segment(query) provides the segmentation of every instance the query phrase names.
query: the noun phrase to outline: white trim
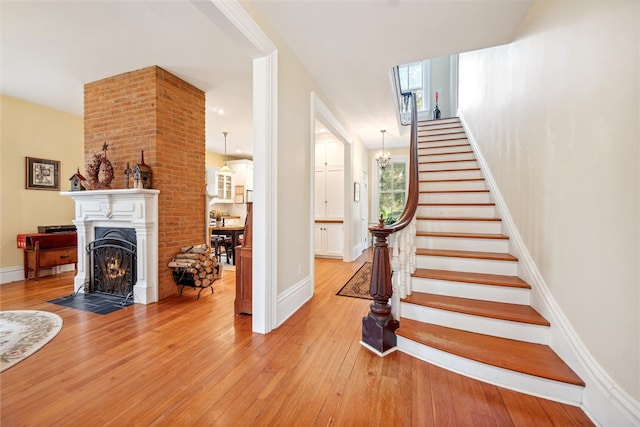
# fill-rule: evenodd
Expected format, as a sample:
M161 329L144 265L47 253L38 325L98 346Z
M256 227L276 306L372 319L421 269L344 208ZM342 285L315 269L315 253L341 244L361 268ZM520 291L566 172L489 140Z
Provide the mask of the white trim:
M278 133L278 62L277 47L262 30L237 0L209 0L258 52L253 64L253 71L254 169L254 193L253 278L252 331L260 333L268 333L277 326L277 256L278 252L277 205L277 192L278 186L277 173Z
M310 182L310 194L314 195L315 187L315 119L321 121L327 128L344 146L344 169L343 176L344 196L343 200L344 210L343 220L344 230L343 261L348 262L354 260L354 252L351 246L352 235L354 206L351 195L353 182L352 163L354 144L351 136L332 112L315 92L311 90L310 97L310 162L309 166ZM310 200L310 246L309 250L310 256L310 265L314 265L314 231L315 215L314 196ZM310 267L312 274L315 268Z
M397 345L389 349L384 352L381 352L363 341L358 342L365 348L370 351L379 356L380 357L384 357L398 350L398 349Z
M226 18L245 38L252 46L256 48L261 55L268 55L277 50L276 46L251 17L238 1L234 0L210 0L216 7ZM199 1L191 0L197 5Z
M311 278L307 276L282 293L278 295L277 302L277 314L278 312L277 326L281 325L307 302L313 297L313 290Z
M519 272L532 286L532 301L540 301L533 307L551 322L550 338L551 346L559 355L582 379L586 384L583 394L583 409L602 425L640 425L640 403L619 386L593 357L556 302L545 281L528 251L518 231L487 163L464 117L463 112L459 109L458 114L485 178L488 187L492 194L504 228L513 245L513 250L519 259ZM539 298L533 298L536 293Z
M25 279L24 274L24 266L11 266L9 267L0 268L0 284L10 283L17 281L21 281ZM50 269L41 269L40 275L43 276L43 272Z

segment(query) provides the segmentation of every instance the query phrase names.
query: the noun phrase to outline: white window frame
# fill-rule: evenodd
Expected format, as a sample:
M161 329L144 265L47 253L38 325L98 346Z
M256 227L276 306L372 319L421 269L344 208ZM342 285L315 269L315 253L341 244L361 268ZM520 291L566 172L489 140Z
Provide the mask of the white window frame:
M425 60L421 61L416 61L409 63L399 65L399 67L410 65L418 63L421 63L422 67L422 74L423 108L418 110L418 115L419 119L425 119L430 118L431 106L431 99L430 76L430 60ZM400 76L398 76L399 80L398 84L400 84ZM405 88L400 88L403 90Z
M374 158L372 161L371 169L373 170L371 185L371 203L370 222L377 223L381 214L378 209L379 205L379 188L380 170ZM400 155L392 155L391 162L404 162L405 166L405 173L408 174L409 160L409 154L402 154ZM405 188L405 192L408 192L408 179L406 179Z

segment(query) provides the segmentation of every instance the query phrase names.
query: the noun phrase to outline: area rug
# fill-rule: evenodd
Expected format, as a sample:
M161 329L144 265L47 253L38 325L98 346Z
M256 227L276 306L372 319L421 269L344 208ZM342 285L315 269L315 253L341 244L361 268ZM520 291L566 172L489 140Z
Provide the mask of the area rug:
M372 262L365 262L359 269L335 295L367 299L372 299L369 293L370 289L371 271Z
M17 310L13 311L0 311L0 373L36 352L56 336L62 327L63 321L61 317L56 314L44 311L30 310Z

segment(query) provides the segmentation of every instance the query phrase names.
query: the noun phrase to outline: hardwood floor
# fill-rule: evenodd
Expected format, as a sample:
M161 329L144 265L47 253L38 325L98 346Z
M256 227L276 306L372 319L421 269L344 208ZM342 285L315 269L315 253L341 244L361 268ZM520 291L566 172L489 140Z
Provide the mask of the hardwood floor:
M34 309L55 312L65 320L61 333L37 353L0 374L1 426L124 426L254 425L285 426L392 426L559 426L594 425L579 408L528 396L460 376L398 352L381 359L360 346L361 319L367 312L370 301L334 295L364 261L363 257L354 263L322 259L316 261L316 286L314 298L279 328L268 335L252 334L250 316L234 316L235 279L233 271L225 271L223 281L216 282L215 293L204 292L198 301L193 291L149 305L134 305L105 316L46 303L51 299L67 295L72 291L73 273L41 278L40 282L16 282L0 286L1 309Z

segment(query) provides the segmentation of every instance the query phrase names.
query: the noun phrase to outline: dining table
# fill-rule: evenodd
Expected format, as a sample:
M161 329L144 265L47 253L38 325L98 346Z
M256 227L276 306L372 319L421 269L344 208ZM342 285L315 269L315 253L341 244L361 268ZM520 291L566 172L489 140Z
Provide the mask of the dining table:
M212 236L230 236L232 243L232 247L234 251L237 245L238 247L238 240L240 236L244 234L244 226L224 226L210 225L209 228L210 241ZM232 253L231 256L227 256L227 263L235 264L235 258Z

